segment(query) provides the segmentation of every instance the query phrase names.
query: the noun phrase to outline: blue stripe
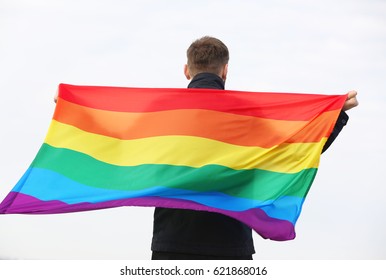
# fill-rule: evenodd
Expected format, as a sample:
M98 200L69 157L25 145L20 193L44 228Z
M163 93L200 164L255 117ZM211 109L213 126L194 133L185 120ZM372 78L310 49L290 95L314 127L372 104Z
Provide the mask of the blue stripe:
M28 169L13 190L36 198L45 201L58 200L70 204L74 204L86 202L91 203L95 203L120 199L152 196L182 199L191 201L215 208L233 211L242 211L254 208L260 208L266 212L269 217L285 220L295 223L298 216L299 216L304 199L297 197L287 196L274 200L261 201L244 198L234 197L218 192L196 192L187 190L157 186L142 190L129 191L115 190L91 187L86 185L81 184L53 171L34 167Z

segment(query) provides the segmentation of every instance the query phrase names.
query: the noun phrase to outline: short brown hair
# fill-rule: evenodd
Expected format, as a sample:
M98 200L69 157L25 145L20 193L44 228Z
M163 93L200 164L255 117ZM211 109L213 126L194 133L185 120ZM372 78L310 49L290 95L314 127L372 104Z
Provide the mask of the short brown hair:
M228 63L229 59L229 53L228 49L224 43L218 39L213 37L205 36L193 42L190 46L187 51L187 63L190 74L194 76L199 73L206 72L217 74L219 74L222 67Z

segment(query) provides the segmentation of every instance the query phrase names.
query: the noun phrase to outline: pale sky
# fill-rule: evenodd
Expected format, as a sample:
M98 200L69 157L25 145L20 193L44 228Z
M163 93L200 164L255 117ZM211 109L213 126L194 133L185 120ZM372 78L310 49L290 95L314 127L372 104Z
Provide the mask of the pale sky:
M230 64L226 88L233 90L341 94L353 89L358 90L360 106L348 112L350 121L333 145L322 157L318 174L310 191L296 226L297 236L294 241L280 242L265 240L255 234L256 259L386 259L386 185L383 176L385 166L386 106L386 0L323 0L317 1L295 0L201 0L191 1L171 0L167 1L145 0L50 0L0 0L0 128L0 201L6 196L30 165L45 137L55 106L53 98L59 83L137 87L186 87L188 82L183 75L186 49L192 41L205 35L216 36L230 48ZM0 215L0 259L149 259L151 254L152 220L153 208L123 207L113 209L57 215Z

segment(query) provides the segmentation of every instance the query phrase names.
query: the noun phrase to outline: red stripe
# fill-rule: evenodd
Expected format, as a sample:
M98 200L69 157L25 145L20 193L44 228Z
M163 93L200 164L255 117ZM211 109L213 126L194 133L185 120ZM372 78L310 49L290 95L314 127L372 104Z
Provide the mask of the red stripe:
M111 111L130 112L150 112L179 109L200 109L211 110L249 116L283 120L309 120L315 117L322 111L328 111L341 109L346 98L346 95L331 95L309 94L285 93L253 92L247 92L223 90L199 89L148 88L135 88L113 87L91 86L78 86L62 84L59 87L59 97L76 104L92 108Z

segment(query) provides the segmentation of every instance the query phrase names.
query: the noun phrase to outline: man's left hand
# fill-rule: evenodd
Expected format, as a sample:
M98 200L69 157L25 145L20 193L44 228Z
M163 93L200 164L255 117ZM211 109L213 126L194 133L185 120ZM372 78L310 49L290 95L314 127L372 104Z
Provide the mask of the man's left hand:
M357 91L353 90L351 91L349 91L348 94L347 98L343 106L343 109L341 110L345 111L349 110L357 106L358 106L359 103L356 96L357 96Z

